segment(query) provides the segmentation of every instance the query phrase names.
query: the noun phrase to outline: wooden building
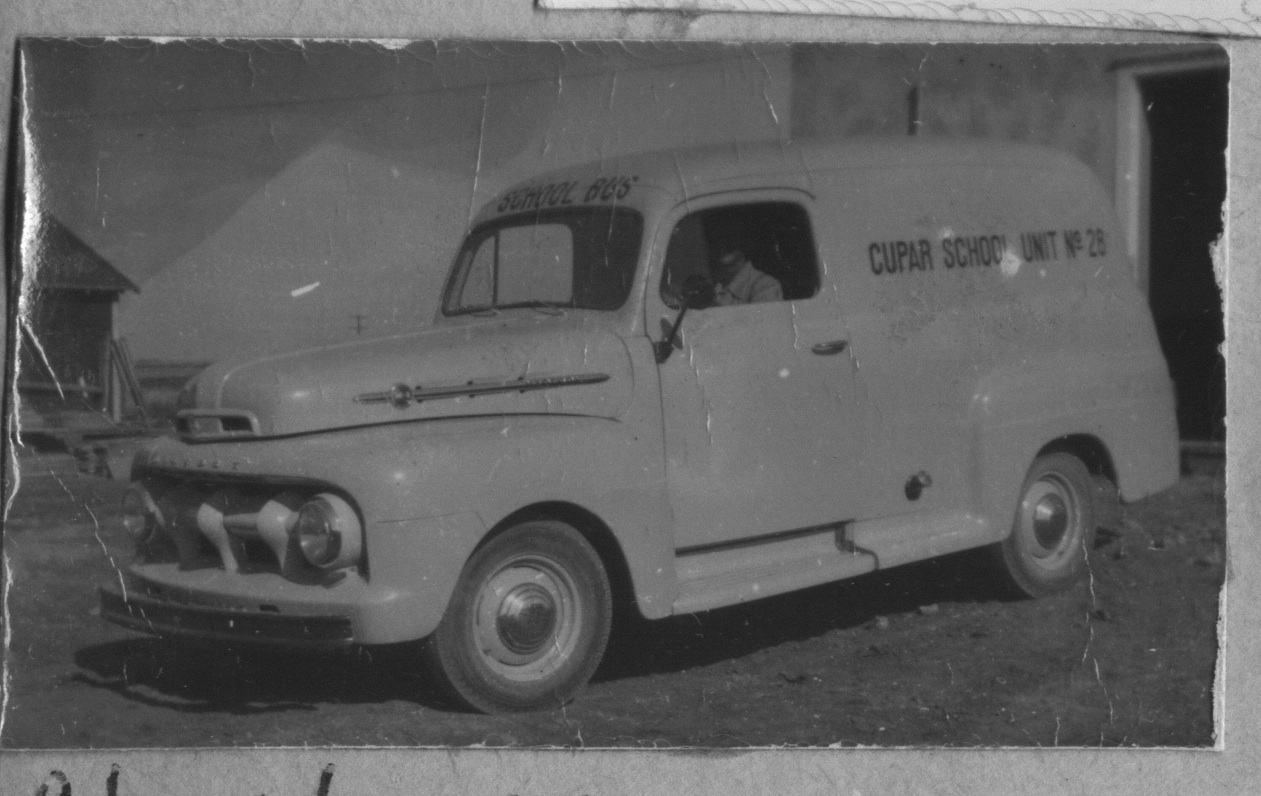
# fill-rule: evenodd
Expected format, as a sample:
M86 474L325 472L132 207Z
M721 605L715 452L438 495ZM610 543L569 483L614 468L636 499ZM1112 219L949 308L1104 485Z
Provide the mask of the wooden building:
M47 215L41 219L34 246L24 261L24 287L23 316L20 320L17 386L23 436L42 434L69 441L94 432L99 433L115 427L120 418L121 399L117 369L112 366L111 345L114 333L114 306L124 291L139 291L138 287L56 218Z

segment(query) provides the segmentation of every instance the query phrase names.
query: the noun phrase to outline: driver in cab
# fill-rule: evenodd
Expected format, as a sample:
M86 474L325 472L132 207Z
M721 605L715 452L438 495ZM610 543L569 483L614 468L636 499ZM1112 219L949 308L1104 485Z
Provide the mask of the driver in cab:
M783 298L781 285L776 279L765 273L756 269L744 253L739 248L730 248L723 253L711 269L715 281L713 306L729 306L743 304L779 301Z

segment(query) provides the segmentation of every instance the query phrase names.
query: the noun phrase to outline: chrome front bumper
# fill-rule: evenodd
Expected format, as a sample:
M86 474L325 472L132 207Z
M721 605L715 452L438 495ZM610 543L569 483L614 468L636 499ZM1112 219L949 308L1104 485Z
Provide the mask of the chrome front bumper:
M354 641L352 618L344 615L297 614L178 602L151 597L134 591L125 592L117 585L99 587L101 618L134 630L196 642L287 647L335 649L350 646Z

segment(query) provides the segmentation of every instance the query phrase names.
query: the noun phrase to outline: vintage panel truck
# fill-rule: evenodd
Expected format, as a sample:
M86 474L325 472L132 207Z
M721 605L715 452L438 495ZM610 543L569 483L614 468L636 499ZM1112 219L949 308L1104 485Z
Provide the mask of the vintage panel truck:
M1106 196L1085 166L1065 156L1022 145L913 140L713 147L650 153L556 171L510 189L480 210L456 256L433 329L211 367L191 384L177 431L138 453L123 510L138 556L118 582L101 587L103 617L138 630L212 643L333 647L419 640L435 676L464 702L486 712L560 706L587 682L602 657L617 600L652 619L739 603L969 548L987 548L1012 588L1032 597L1068 586L1083 572L1099 517L1110 501L1138 499L1170 486L1179 474L1171 380Z

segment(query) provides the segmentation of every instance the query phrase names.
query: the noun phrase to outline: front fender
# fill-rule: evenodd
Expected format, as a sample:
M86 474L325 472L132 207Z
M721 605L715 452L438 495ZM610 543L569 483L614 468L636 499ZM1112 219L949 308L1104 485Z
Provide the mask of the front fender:
M659 434L625 422L589 417L535 415L453 421L393 439L374 439L364 450L361 467L347 476L346 488L376 507L376 525L404 527L419 518L476 516L487 531L521 509L544 503L561 503L576 506L599 518L611 531L626 560L641 611L650 618L668 615L677 587L673 563L673 537ZM477 541L469 546L462 531L458 534L460 555L450 562L456 575Z
M648 616L666 616L674 596L673 544L659 431L631 422L571 415L525 415L468 417L352 429L283 438L191 445L167 438L137 459L141 467L150 471L176 468L182 478L215 477L254 481L300 481L329 485L351 496L364 520L370 579L423 596L424 608L415 628L427 627L440 617L463 563L486 532L506 517L523 508L545 502L573 503L601 519L612 531L626 559L641 610Z

